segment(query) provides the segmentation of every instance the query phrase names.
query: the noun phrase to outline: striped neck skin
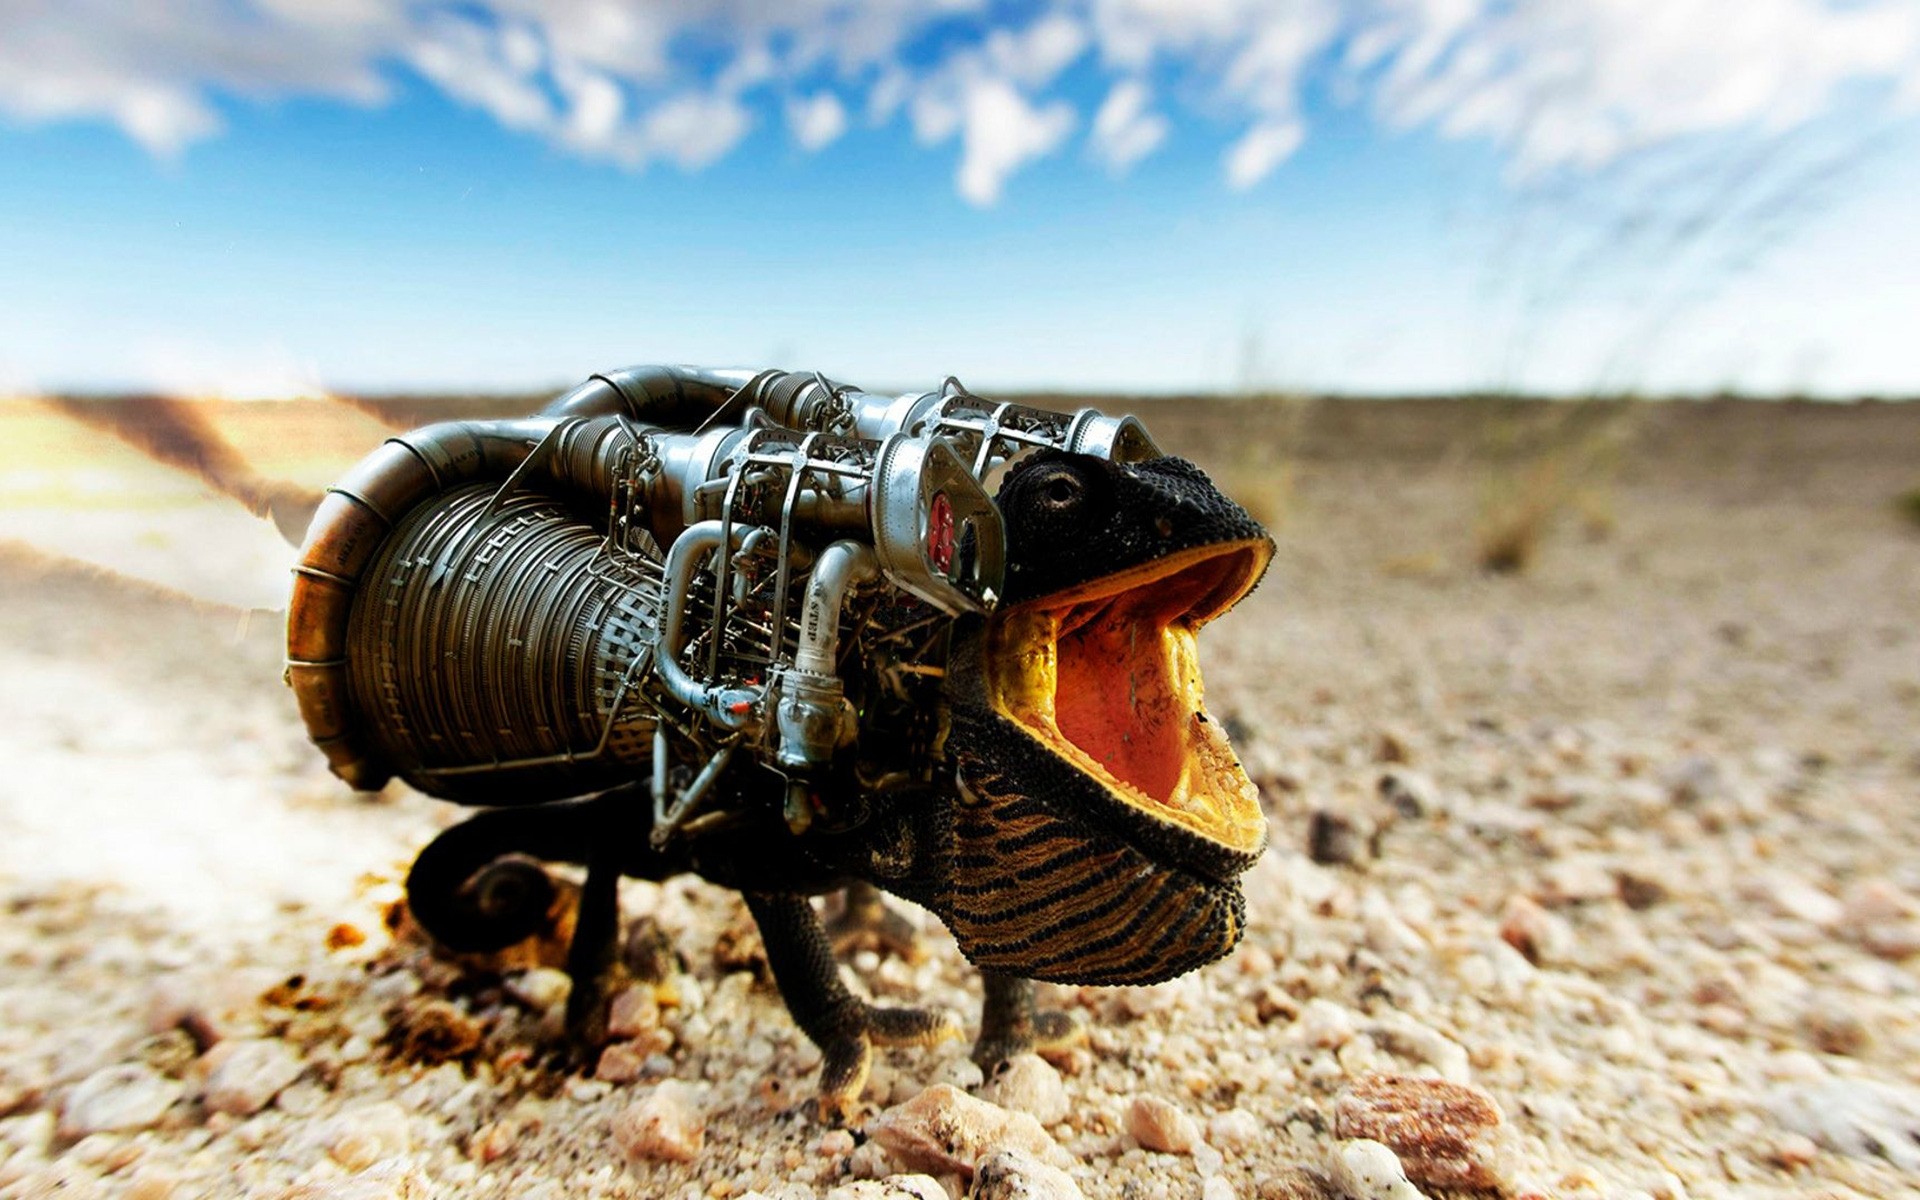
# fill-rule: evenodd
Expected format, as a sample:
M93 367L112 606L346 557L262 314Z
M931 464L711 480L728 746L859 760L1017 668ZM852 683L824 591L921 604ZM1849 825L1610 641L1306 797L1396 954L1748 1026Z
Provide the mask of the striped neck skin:
M976 709L956 710L952 747L958 774L947 871L925 900L950 927L962 952L980 968L1060 983L1096 985L1149 984L1175 977L1229 954L1245 929L1245 906L1236 877L1259 851L1208 863L1223 871L1198 870L1198 860L1210 857L1177 828L1158 838L1150 828L1119 832L1120 820L1108 825L1099 786L1065 762L1035 752L1032 740L1004 717Z

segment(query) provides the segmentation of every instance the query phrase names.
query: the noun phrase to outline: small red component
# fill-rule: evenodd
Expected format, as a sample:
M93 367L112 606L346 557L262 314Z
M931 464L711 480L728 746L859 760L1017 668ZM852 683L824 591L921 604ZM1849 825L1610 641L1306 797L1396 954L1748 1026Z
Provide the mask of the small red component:
M927 533L928 562L939 572L944 575L950 572L954 556L954 519L952 506L946 492L935 492L929 511Z

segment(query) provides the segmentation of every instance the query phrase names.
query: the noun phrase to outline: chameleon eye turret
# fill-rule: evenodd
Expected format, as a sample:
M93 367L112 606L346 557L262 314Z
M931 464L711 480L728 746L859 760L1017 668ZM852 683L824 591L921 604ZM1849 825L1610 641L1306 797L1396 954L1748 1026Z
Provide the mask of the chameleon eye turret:
M596 375L527 420L447 422L389 440L332 489L311 527L289 605L288 676L311 736L346 783L372 789L397 776L422 792L486 809L424 849L408 880L416 917L447 944L470 949L524 936L532 916L473 896L546 896L515 852L588 866L572 958L574 1036L591 1041L606 988L616 879L692 872L746 892L790 1012L824 1050L823 1111L842 1116L858 1094L870 1044L946 1037L953 1026L933 1013L867 1007L841 986L806 895L848 886L877 887L925 904L953 928L962 951L992 973L976 1056L987 1062L1074 1033L1065 1017L1034 1012L1029 978L1112 984L1166 978L1228 953L1245 925L1237 878L1264 847L1265 827L1252 788L1202 702L1195 635L1255 586L1272 552L1266 534L1189 463L1164 455L1137 419L996 403L950 380L934 391L886 398L809 373L640 366Z

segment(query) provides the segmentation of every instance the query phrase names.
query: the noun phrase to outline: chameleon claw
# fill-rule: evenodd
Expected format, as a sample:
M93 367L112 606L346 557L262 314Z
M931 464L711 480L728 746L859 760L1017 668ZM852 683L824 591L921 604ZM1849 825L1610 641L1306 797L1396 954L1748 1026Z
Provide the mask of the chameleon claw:
M841 1127L850 1124L857 1113L860 1099L870 1071L872 1052L870 1037L862 1032L835 1039L823 1048L823 1061L817 1106L819 1119L828 1126Z

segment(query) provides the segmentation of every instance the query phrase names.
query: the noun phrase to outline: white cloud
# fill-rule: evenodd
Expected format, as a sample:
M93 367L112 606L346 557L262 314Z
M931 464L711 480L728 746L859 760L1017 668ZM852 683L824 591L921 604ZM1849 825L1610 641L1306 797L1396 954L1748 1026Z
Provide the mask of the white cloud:
M1150 90L1138 80L1128 79L1115 84L1101 105L1094 119L1091 131L1091 148L1095 156L1115 173L1122 173L1157 148L1169 132L1170 124L1167 118L1148 109L1151 98Z
M1387 66L1375 106L1388 121L1405 126L1432 125L1448 136L1486 138L1510 152L1516 170L1525 176L1559 168L1594 169L1659 144L1704 134L1785 132L1836 108L1848 87L1884 83L1909 88L1920 75L1920 6L1896 0L1830 4L1819 0L1589 0L1576 4L1504 6L1481 0L1401 0L1369 28L1370 52Z
M630 150L633 161L642 162L657 156L669 159L688 171L700 169L725 155L752 127L753 117L737 98L721 94L688 93L670 98L647 113L637 129Z
M438 21L406 49L407 57L412 66L450 96L480 108L511 130L542 131L552 128L557 120L553 105L529 68L515 67L514 39L465 20Z
M962 160L955 180L960 194L970 202L984 207L998 202L1006 178L1019 167L1056 149L1071 132L1076 120L1070 106L1062 102L1037 109L1009 83L999 78L983 78L967 84L962 107Z
M586 155L640 168L660 158L697 168L736 146L759 112L782 109L795 143L813 149L845 135L849 108L878 125L904 112L922 142L960 141L960 187L969 200L998 195L1009 173L1054 150L1082 114L1059 92L1083 62L1108 82L1092 121L1091 156L1117 172L1160 146L1174 125L1146 101L1149 78L1208 122L1235 130L1226 181L1239 188L1260 180L1312 133L1301 98L1315 81L1389 125L1492 144L1519 177L1597 170L1650 149L1711 137L1785 134L1857 104L1879 113L1920 110L1920 5L1911 0L1322 0L1049 0L1018 24L997 24L984 0L258 0L0 0L0 115L27 122L107 120L159 156L218 135L229 106L289 95L382 103L402 68L504 125Z
M811 97L790 100L787 107L787 120L795 141L804 149L811 152L821 149L835 141L845 133L848 123L846 108L833 93L823 91Z
M1244 135L1230 148L1225 157L1225 173L1229 185L1237 190L1244 190L1251 187L1269 174L1298 148L1305 136L1305 129L1297 120L1259 125Z

